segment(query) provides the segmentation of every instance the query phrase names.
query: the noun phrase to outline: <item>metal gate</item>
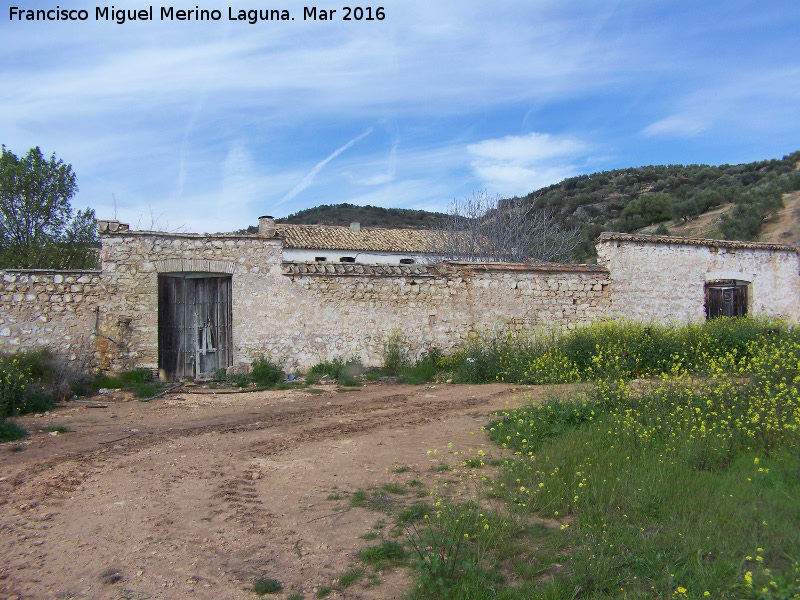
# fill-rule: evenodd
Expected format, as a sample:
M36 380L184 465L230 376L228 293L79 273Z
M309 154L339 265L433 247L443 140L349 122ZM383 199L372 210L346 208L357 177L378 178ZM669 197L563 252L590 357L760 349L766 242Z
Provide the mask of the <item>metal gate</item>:
M747 284L731 280L710 283L706 285L706 315L707 319L723 316L728 317L742 317L746 315L748 302L747 297Z
M215 276L204 273L200 274L159 275L158 319L159 368L163 369L168 379L172 380L187 377L203 378L211 376L219 369L232 365L232 325L231 276Z

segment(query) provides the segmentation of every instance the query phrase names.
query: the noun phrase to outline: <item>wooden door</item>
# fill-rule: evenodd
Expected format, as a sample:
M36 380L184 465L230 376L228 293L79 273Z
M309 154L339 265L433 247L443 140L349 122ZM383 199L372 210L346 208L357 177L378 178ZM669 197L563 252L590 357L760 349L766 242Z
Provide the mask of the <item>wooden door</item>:
M164 370L169 380L187 377L203 378L212 376L217 370L232 365L232 327L231 276L211 276L207 274L159 275L159 368Z

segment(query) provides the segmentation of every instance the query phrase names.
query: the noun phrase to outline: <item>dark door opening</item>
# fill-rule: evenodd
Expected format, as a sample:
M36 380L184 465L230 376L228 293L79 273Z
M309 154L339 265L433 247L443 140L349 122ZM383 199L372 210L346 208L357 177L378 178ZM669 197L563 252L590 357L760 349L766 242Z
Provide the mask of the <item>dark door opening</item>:
M742 317L746 315L748 303L747 293L748 283L734 280L713 282L706 284L706 318L710 319L723 316L728 317Z
M163 369L168 379L173 380L185 377L203 378L212 376L218 369L230 366L233 360L232 325L231 276L216 276L204 273L200 274L159 275L158 321L159 369Z

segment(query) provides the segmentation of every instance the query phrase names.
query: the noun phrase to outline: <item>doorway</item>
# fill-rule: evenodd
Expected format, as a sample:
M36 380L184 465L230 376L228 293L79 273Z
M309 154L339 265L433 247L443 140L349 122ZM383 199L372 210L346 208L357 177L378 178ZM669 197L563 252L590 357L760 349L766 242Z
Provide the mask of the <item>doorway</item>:
M217 370L233 365L232 340L232 277L228 275L215 275L207 273L184 273L171 275L158 275L158 329L159 369L163 369L168 380L175 380L185 377L204 378L211 377Z

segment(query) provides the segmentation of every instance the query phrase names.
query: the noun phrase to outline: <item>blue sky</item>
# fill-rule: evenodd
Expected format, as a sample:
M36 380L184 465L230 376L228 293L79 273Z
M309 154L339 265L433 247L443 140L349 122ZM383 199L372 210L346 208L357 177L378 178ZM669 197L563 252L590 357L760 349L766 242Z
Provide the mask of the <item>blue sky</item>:
M0 0L0 141L19 156L35 145L73 165L80 189L72 206L95 208L98 218L117 218L136 227L228 232L255 223L260 214L280 216L321 204L348 203L445 211L451 201L482 189L501 196L522 195L572 175L647 164L734 163L780 157L800 148L800 1L689 1L574 2L566 0L384 0L384 21L342 21L342 4L315 5L338 10L332 21L303 21L303 3L265 4L290 11L295 21L240 22L228 20L228 10L250 9L266 3L153 4L156 20L119 23L95 20L96 3L60 1L60 8L89 10L88 21L33 22L10 20L10 9L17 1ZM220 9L220 21L159 21L159 7ZM21 9L54 8L57 4L34 0ZM113 6L128 9L150 6L130 1Z

